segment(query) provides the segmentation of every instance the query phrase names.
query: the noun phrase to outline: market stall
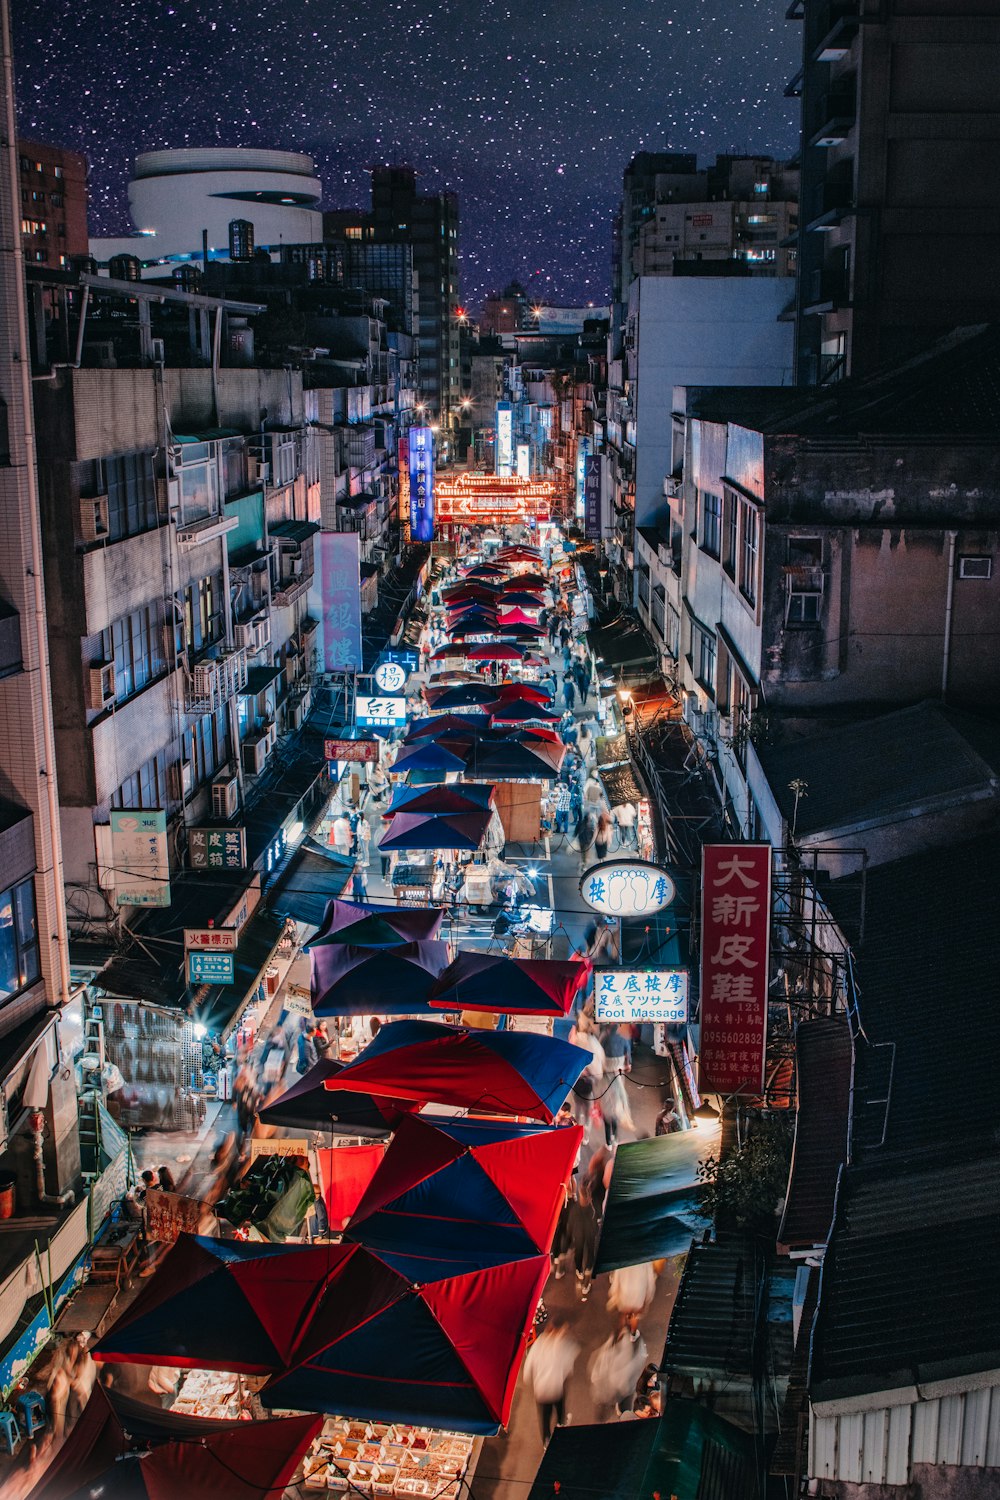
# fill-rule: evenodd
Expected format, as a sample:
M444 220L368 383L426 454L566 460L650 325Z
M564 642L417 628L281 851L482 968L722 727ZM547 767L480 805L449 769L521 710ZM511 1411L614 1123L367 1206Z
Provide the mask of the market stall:
M495 1011L499 1013L562 1016L568 1014L576 998L586 986L591 970L590 962L516 958L496 953L484 953L468 950L458 954L441 975L433 988L429 1002L432 1009Z
M472 1436L397 1423L365 1422L336 1417L328 1419L308 1451L303 1464L303 1486L307 1491L348 1492L353 1495L424 1497L428 1500L458 1500L459 1492L470 1483L480 1442Z

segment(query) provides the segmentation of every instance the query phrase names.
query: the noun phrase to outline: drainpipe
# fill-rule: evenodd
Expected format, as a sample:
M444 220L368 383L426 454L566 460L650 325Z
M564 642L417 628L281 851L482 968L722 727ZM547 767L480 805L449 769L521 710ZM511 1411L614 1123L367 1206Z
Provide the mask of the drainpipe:
M947 698L949 678L953 614L953 604L957 539L957 530L947 531L948 545L948 570L944 626L941 690L941 697L943 701Z
M46 1204L65 1205L74 1202L75 1194L71 1189L60 1195L50 1194L46 1191L45 1184L43 1145L45 1122L43 1112L33 1110L28 1118L33 1137L33 1153L35 1166L37 1195L41 1203Z

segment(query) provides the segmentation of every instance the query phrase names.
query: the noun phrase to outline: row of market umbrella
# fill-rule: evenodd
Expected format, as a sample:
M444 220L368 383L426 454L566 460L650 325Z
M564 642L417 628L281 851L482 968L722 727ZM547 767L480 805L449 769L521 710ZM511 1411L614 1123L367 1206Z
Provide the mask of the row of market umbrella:
M317 1016L372 1013L420 1015L439 1010L470 1010L509 1014L566 1015L590 972L587 962L516 958L472 951L461 952L449 963L447 944L440 939L443 911L362 905L340 899L329 903L324 924L309 945L311 968L311 1003ZM511 1033L507 1040L510 1047L528 1035Z
M269 1408L335 1412L360 1418L424 1423L472 1432L492 1432L507 1420L521 1355L548 1270L548 1252L581 1135L576 1128L545 1129L511 1122L406 1116L369 1182L339 1245L284 1246L181 1237L157 1274L95 1350L97 1360L218 1369L267 1378L260 1399Z

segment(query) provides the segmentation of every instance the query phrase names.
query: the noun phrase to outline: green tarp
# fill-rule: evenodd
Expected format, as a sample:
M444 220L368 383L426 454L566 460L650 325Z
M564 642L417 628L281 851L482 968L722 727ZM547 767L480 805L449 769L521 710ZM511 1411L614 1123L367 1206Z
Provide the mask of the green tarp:
M696 1129L619 1145L610 1185L594 1274L686 1252L693 1238L709 1227L709 1220L701 1215L698 1204L697 1163L711 1153L715 1135Z

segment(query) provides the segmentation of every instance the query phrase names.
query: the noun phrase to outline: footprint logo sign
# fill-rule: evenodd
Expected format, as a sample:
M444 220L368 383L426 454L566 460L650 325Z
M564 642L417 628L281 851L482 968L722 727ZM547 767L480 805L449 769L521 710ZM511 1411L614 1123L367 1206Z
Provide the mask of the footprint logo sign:
M589 868L581 878L580 891L585 902L593 909L607 916L620 917L635 917L653 914L671 905L676 893L674 882L665 871L650 863L638 860L609 860Z

